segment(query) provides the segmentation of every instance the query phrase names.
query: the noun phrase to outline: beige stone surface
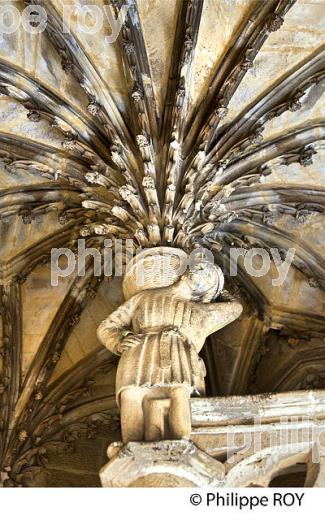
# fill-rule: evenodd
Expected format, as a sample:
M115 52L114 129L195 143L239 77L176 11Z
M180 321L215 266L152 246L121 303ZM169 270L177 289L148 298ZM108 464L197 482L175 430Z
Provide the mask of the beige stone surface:
M322 14L324 7L324 1L299 0L294 8L287 13L281 31L273 33L264 44L254 64L253 68L249 70L243 82L232 100L227 118L225 119L225 123L237 114L241 110L265 91L288 71L304 60L320 47L320 42L324 29L324 23Z
M253 12L257 2L254 0L234 0L228 1L224 0L220 1L209 0L204 4L203 11L203 16L199 31L197 52L194 61L194 73L191 88L191 106L194 108L196 104L200 102L204 96L212 76L223 57L225 49L230 47L234 41L235 35L242 23L242 20L247 18Z
M22 288L22 307L23 333L23 342L22 365L23 375L25 376L39 347L49 328L54 318L58 308L62 302L71 283L71 277L66 277L58 287L52 287L50 282L51 272L49 265L42 267L37 267L30 275L26 283Z
M118 292L118 288L114 288L114 284L104 281L100 287L98 293L92 303L85 309L81 315L80 320L72 332L66 344L60 360L56 367L52 377L52 381L58 378L67 370L73 367L74 365L99 347L99 342L96 335L97 329L100 323L104 318L109 313L115 308L114 301L113 290L115 293L115 298L120 299ZM106 298L110 295L111 299Z
M63 70L58 49L46 34L31 36L21 29L0 42L0 142L0 295L1 303L0 410L9 404L16 410L3 431L10 431L14 457L5 465L12 468L10 485L35 485L100 486L98 471L105 462L107 442L121 439L121 435L104 415L115 400L116 364L101 346L95 334L100 322L124 302L120 278L95 285L96 279L61 279L57 288L51 287L48 261L51 247L70 245L83 229L89 240L102 240L103 218L109 236L129 236L142 245L159 245L154 210L157 198L150 176L162 158L161 133L154 161L147 121L144 104L131 97L134 80L126 79L125 70L134 71L123 54L123 44L130 52L124 32L119 42L106 46L103 38L111 32L107 21L95 38L78 30L76 13L88 2L75 0L50 0L45 4L62 14L63 4L74 5L77 10L72 17L72 35L80 45L81 75L90 73L86 65L89 59L98 102L104 105L108 120L97 114L98 106L90 103L79 76ZM262 143L252 143L243 151L244 161L255 152L258 160L247 173L257 175L251 184L227 185L220 193L220 177L209 193L201 167L192 173L178 212L161 216L166 236L175 230L177 248L191 249L194 234L205 243L210 240L213 223L206 214L202 220L201 198L215 196L213 207L233 204L234 210L213 222L228 232L220 238L222 243L251 239L251 245L271 247L265 233L277 234L271 245L283 249L287 234L304 262L291 267L281 288L271 285L278 272L272 263L270 273L258 278L244 274L235 280L227 279L227 288L242 300L244 311L241 318L211 336L201 351L207 368L207 391L209 396L301 391L310 399L310 389L325 388L324 319L324 207L315 207L315 190L324 201L325 174L324 159L324 130L319 129L324 117L324 79L308 88L297 111L288 110L265 124ZM286 14L282 27L269 35L230 102L228 114L221 120L215 142L235 119L293 69L321 50L324 31L324 0L298 0ZM174 113L175 134L164 142L168 169L158 172L160 185L171 184L166 194L173 198L172 183L179 184L174 174L179 165L188 166L186 156L180 160L178 140L183 121L197 123L189 117L207 97L210 82L221 61L257 4L256 0L205 0L192 65L192 78L188 89L189 115L181 111L181 122ZM179 5L179 0L138 0L138 8L160 120L163 115ZM270 146L277 157L269 160L266 151L257 152L265 143L318 123L310 144L318 152L306 161L299 139L293 139L288 155L282 156L277 144ZM202 433L202 448L215 456L221 445L224 450L227 430ZM48 466L38 478L32 472L27 483L17 469L24 460L32 469L45 455L49 457ZM27 117L29 109L21 91L28 82L34 109L46 111L37 122ZM48 431L57 451L75 441L75 454L58 453L46 444ZM213 174L227 175L232 166L220 173L219 156L213 156ZM131 149L130 177L125 176L124 151ZM313 469L317 485L324 485L322 464ZM264 189L256 215L251 205L258 189ZM297 194L288 202L282 200L281 188L291 189ZM157 477L138 477L137 485L154 485ZM53 318L61 313L66 295L70 303L60 324ZM42 106L44 87L57 101ZM145 171L146 179L139 193L128 185L136 178L141 185ZM128 209L126 221L113 220L113 213ZM24 412L40 419L27 429ZM252 452L253 482L261 476ZM68 137L72 128L79 136L79 149ZM108 178L117 183L116 192L108 194ZM106 432L98 432L98 422L108 421ZM311 417L319 407L304 403ZM270 168L271 174L260 178L260 167ZM300 463L309 465L309 445ZM21 10L25 7L23 1L7 0ZM277 477L274 466L264 484ZM195 189L197 198L194 212L190 198ZM243 215L236 205L240 201L249 212ZM238 218L246 220L239 231L235 228ZM56 125L58 113L69 120ZM261 225L264 229L259 238L252 236ZM102 8L106 0L90 2ZM52 337L43 344L53 323ZM166 484L177 485L172 474ZM189 154L196 151L194 142L189 145ZM201 145L199 161L206 159ZM29 452L30 445L37 446L35 454ZM218 100L215 91L210 108ZM268 453L261 453L262 460L268 460ZM244 436L246 430L240 426L239 433ZM181 106L181 88L177 99ZM199 171L200 181L193 183ZM226 405L233 410L234 401ZM112 127L106 124L111 116ZM11 371L20 364L21 370Z

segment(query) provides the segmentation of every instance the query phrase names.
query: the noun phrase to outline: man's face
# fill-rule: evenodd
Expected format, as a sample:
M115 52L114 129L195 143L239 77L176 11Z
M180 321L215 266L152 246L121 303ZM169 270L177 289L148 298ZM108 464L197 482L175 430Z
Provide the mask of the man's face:
M218 283L218 273L214 266L210 265L206 263L198 264L189 269L183 276L183 280L187 283L193 293L202 294L202 295L214 287L216 287Z

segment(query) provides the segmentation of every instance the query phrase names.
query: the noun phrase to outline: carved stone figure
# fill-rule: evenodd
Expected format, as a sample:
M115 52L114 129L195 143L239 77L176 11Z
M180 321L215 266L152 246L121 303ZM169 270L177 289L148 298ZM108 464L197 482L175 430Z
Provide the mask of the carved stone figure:
M204 395L205 366L198 354L202 348L207 336L229 324L241 314L243 306L228 295L215 302L223 287L223 274L220 268L210 263L201 261L197 262L180 277L174 264L158 261L172 259L177 251L184 255L183 251L167 248L154 248L135 257L132 264L138 268L125 276L124 283L124 294L129 299L99 325L98 334L99 339L111 352L121 356L117 372L116 389L117 401L121 411L121 421L123 442L147 440L159 440L166 437L175 439L188 438L191 432L190 395Z

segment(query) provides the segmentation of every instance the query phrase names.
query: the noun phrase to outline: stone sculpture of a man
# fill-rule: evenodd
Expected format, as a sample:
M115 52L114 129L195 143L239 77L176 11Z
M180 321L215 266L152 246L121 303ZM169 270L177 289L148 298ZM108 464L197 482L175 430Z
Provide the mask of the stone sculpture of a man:
M242 311L242 305L225 292L221 293L223 286L223 275L220 268L208 262L199 262L185 272L176 282L170 274L162 281L157 273L151 277L147 277L144 284L140 283L132 296L105 320L99 325L98 336L101 342L113 353L121 356L117 372L116 388L117 400L121 413L122 438L124 443L133 441L189 438L191 430L190 395L204 395L204 386L205 366L198 354L202 348L207 336L224 327L239 317ZM158 403L166 403L165 418L161 422L156 416L159 410L154 405ZM155 248L161 255L168 248ZM125 278L123 291L127 293L126 282ZM160 405L160 416L164 413ZM221 294L221 299L214 301Z

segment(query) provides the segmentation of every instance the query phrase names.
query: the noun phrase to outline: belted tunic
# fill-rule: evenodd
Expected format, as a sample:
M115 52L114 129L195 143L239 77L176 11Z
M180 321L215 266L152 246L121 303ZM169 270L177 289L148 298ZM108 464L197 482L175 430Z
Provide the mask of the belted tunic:
M198 354L203 346L206 337L210 319L210 306L188 300L181 299L169 290L170 289L147 290L134 296L109 316L100 326L98 332L99 339L115 354L119 354L118 348L130 330L136 340L136 345L128 350L123 352L117 369L116 390L118 404L120 393L126 388L134 386L150 387L161 386L187 385L192 394L200 395L204 394L204 378L206 373L204 363Z

